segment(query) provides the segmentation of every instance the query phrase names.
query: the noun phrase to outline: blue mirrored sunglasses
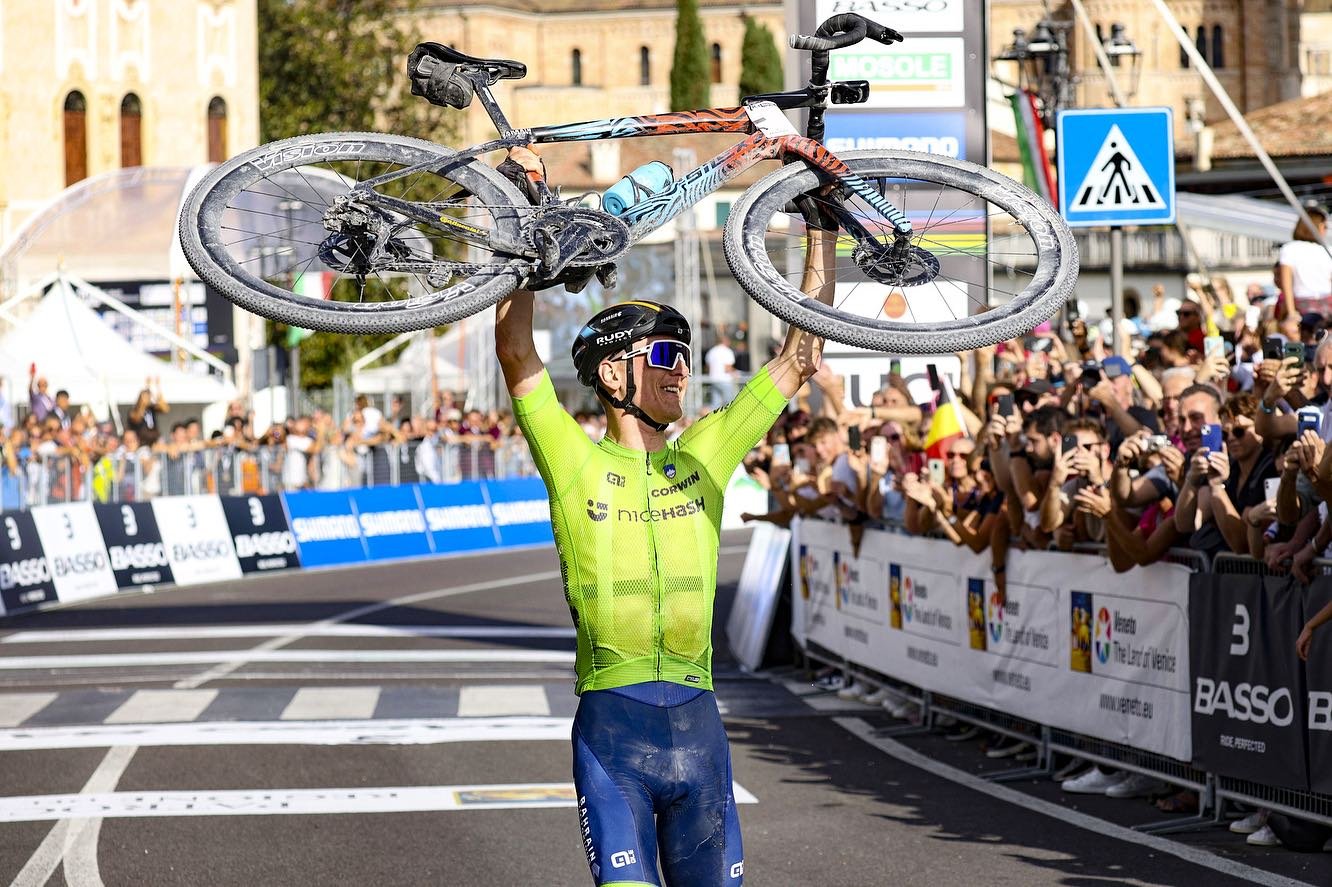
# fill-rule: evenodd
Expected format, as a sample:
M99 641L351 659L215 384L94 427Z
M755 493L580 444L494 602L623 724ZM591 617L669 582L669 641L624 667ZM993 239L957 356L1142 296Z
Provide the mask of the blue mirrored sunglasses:
M691 367L691 353L690 346L682 342L670 340L658 340L650 343L642 349L625 353L620 359L631 359L637 356L646 355L648 365L655 368L666 370L673 370L679 361L683 360L686 370Z

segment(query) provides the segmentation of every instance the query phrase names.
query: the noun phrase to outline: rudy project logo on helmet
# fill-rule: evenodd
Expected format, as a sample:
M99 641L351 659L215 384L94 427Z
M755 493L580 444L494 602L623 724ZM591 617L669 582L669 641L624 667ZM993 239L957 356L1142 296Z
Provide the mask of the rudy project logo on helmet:
M615 332L597 336L594 340L596 344L601 345L607 344L628 339L632 335L632 330L622 330Z

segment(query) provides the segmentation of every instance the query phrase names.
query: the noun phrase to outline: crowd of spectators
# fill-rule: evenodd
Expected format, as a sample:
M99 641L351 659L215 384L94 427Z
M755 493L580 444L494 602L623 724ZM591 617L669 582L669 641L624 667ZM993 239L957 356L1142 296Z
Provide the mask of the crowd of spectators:
M415 415L408 411L401 396L389 398L385 411L360 394L340 423L329 412L318 409L257 430L254 413L237 400L229 404L220 428L206 432L199 417L178 417L162 395L160 380L150 378L118 428L116 422L95 417L87 406L74 407L66 390L52 390L48 379L33 367L28 381L29 397L26 413L0 397L0 510L50 502L134 500L174 494L274 492L278 490L329 489L418 481L443 482L495 476L497 471L520 473L527 458L520 432L509 413L462 408L451 391L441 391Z
M1059 322L995 347L958 355L962 371L956 385L939 385L930 402L918 403L896 366L865 408L848 408L840 379L825 368L814 378L815 395L797 403L746 461L746 469L770 494L773 511L745 519L787 525L796 514L844 522L857 549L867 522L901 533L934 535L990 556L996 591L1005 594L1007 554L1014 549L1103 551L1117 572L1148 565L1182 548L1212 557L1226 552L1253 556L1273 571L1311 582L1315 560L1332 556L1332 347L1328 318L1315 298L1288 298L1274 286L1252 286L1244 294L1232 293L1223 280L1190 278L1186 299L1172 301L1158 285L1145 305L1129 295L1118 354L1112 348L1112 322L1090 323L1072 303ZM1065 789L1139 798L1165 789L1154 779L1093 769L1065 781ZM842 691L883 703L900 716L911 717L911 707L889 689L862 686ZM1259 812L1241 823L1254 843L1277 843ZM1313 635L1332 613L1323 611L1306 624L1294 652L1306 658ZM1196 797L1175 795L1158 801L1164 811L1197 810ZM1022 743L995 743L995 754L1031 753ZM1332 291L1332 272L1321 272L1321 297ZM954 411L948 422L935 421L940 411Z

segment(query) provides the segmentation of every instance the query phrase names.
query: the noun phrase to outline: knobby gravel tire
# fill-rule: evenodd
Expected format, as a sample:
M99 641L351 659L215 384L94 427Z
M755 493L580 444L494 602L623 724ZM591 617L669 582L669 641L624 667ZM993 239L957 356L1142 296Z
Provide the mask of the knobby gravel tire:
M863 178L920 179L966 191L1004 210L1028 231L1035 245L1037 262L1030 284L1005 305L994 307L984 313L945 322L907 324L840 311L805 295L773 265L764 240L769 221L794 197L820 185L816 172L804 164L789 164L750 187L733 208L725 228L723 243L726 260L741 286L759 304L782 320L806 331L845 344L892 353L913 354L944 354L976 349L1020 337L1053 315L1071 294L1078 278L1078 250L1071 230L1052 206L1027 188L987 168L941 156L905 151L878 150L845 152L838 156Z
M413 165L437 158L442 162L455 151L428 141L390 134L341 132L306 135L266 144L228 160L207 174L190 193L182 209L178 230L185 258L201 279L241 308L272 320L301 328L349 334L398 333L434 327L460 320L492 305L519 286L529 267L520 260L508 265L497 264L496 274L473 275L443 290L405 300L364 303L313 300L276 287L242 268L227 250L221 229L222 219L230 200L244 189L283 170L318 163L360 160ZM517 208L529 203L505 178L480 161L471 161L454 167L441 174L490 206L496 229L515 243L519 239L520 221Z

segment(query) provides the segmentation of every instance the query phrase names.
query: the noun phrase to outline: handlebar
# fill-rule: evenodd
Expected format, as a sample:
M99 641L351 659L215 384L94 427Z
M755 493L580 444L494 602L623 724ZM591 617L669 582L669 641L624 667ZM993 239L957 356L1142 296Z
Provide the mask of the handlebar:
M792 49L825 52L854 45L867 37L886 45L901 41L903 36L894 30L878 24L856 13L844 13L828 18L816 31L816 36L792 35L788 41Z
M789 41L791 48L812 51L810 87L820 91L826 86L829 66L829 55L832 50L843 48L859 43L867 37L886 45L902 41L903 37L899 32L876 23L856 13L843 13L831 17L820 25L813 36L792 35ZM819 105L811 108L807 122L807 137L822 143L825 130L824 121L824 96Z

